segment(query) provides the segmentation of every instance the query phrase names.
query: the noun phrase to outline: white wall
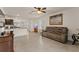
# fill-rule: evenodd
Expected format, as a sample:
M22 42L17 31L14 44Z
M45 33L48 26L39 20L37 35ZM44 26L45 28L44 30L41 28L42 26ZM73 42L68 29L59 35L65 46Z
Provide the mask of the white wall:
M63 25L54 25L55 26L60 26L67 27L69 30L68 39L71 40L72 40L71 35L75 33L78 33L79 31L79 8L73 8L59 12L55 13L53 13L43 18L41 18L43 21L42 25L45 25L43 27L45 28L47 26L53 26L53 25L49 25L49 16L58 14L62 13L63 15Z
M66 11L63 12L64 16L64 24L63 25L67 27L68 27L69 31L69 39L71 39L71 35L74 33L78 33L79 31L79 8L73 8L73 9Z

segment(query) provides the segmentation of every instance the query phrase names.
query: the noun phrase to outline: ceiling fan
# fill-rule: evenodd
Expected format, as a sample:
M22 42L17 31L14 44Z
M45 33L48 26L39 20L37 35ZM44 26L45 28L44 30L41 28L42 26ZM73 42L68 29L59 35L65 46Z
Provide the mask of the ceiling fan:
M38 14L45 13L46 13L46 7L34 7L35 9L36 10L32 12L37 12Z

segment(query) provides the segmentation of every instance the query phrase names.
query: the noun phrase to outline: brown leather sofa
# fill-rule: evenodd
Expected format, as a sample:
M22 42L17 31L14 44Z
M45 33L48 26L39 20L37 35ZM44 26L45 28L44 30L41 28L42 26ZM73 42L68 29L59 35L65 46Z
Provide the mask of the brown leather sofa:
M52 39L58 41L62 43L67 43L68 39L68 28L66 27L47 27L45 28L47 29L42 31L42 36Z

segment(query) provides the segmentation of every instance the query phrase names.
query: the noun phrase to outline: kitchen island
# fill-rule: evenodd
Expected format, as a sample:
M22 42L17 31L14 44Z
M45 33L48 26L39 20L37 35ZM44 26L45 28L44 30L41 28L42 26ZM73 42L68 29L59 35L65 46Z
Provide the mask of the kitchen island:
M13 46L13 34L11 33L9 34L0 35L0 52L13 52L14 51Z

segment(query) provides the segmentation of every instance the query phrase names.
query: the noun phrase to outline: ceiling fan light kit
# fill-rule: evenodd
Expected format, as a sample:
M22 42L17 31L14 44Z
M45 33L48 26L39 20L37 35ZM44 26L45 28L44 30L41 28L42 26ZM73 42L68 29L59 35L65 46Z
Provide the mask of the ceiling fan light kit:
M39 14L43 13L41 11L37 11L38 15Z

